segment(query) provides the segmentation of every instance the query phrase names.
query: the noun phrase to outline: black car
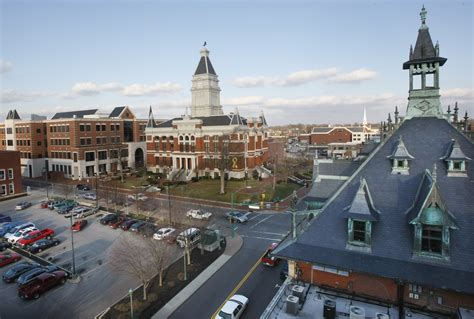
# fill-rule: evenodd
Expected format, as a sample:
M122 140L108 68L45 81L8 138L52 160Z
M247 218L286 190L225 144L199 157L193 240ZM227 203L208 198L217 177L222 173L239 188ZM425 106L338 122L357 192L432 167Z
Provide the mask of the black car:
M11 283L15 281L20 275L33 269L38 267L42 267L39 264L35 263L25 262L21 262L23 263L18 264L3 274L2 278L4 282L9 283Z
M51 238L53 239L43 239L36 242L32 245L31 245L26 249L31 253L38 253L50 247L59 245L60 241L56 238Z
M122 230L129 230L132 225L137 222L137 220L131 219L129 220L128 220L121 224L120 226Z
M76 185L76 189L82 191L90 191L90 187L86 185L81 184L77 184L79 185Z
M9 249L11 245L7 242L0 242L0 252L5 251L8 247Z
M111 214L107 215L101 219L100 218L100 223L103 225L107 225L111 223L116 222L118 218L118 215L116 214Z
M157 230L155 225L150 223L147 223L138 229L138 233L142 235L144 237L152 237L153 235L156 231Z
M142 221L138 221L132 225L129 229L130 231L137 232L141 227L145 226L146 222Z

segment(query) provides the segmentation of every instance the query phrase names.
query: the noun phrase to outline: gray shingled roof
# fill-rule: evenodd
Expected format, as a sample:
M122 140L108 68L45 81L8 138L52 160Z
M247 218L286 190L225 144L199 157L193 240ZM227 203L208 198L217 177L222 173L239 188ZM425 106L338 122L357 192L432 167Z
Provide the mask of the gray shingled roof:
M418 30L418 35L415 47L409 61L405 62L403 65L403 69L409 69L410 64L416 64L422 62L438 62L441 67L447 60L446 58L440 57L436 55L436 51L431 38L428 28L422 28Z
M122 106L118 107L115 107L109 115L110 118L114 118L117 117L122 113L126 106Z
M448 177L446 168L441 157L446 153L446 144L455 138L467 156L474 157L474 145L444 119L425 117L406 119L396 132L380 146L355 174L328 203L324 210L298 239L277 254L281 257L322 264L372 274L427 286L456 290L474 294L474 218L472 212L474 205L474 182L474 165L467 165L467 177ZM437 181L440 192L447 208L456 219L459 229L450 231L450 262L439 261L413 256L414 231L407 214L421 197L417 194L427 169L431 169L437 163ZM358 189L360 178L365 178L369 184L374 205L380 212L379 221L372 226L371 254L346 249L347 239L347 222L344 216L344 208L350 205ZM388 158L401 134L414 159L411 163L409 175L391 174L391 164Z
M329 179L323 179L318 182L314 182L310 191L305 198L305 200L310 200L325 201L329 198L344 184L345 180Z
M462 150L459 144L456 140L452 140L449 144L449 145L447 149L446 155L442 157L442 159L449 160L471 160L471 158L467 157Z
M411 160L414 158L408 151L404 143L401 134L392 153L388 158L393 159L404 159Z
M312 133L327 133L333 129L333 127L315 127L312 129Z
M200 60L197 68L195 72L195 75L202 74L211 74L216 75L216 73L213 67L209 58L210 57L202 56ZM207 60L207 69L206 66L206 58Z
M345 176L351 176L362 163L362 161L344 160L333 160L333 162L319 162L319 174L322 175Z
M379 213L374 206L371 198L370 191L365 179L362 179L360 182L359 188L355 195L351 204L346 210L345 218L350 218L358 220L369 221L377 221L379 218Z
M230 115L216 115L218 116L196 117L191 118L194 119L199 119L203 121L203 126L215 126L234 125L238 125L231 122L233 117ZM184 119L180 117L177 118L174 118L163 122L157 125L158 128L167 127L172 127L172 122L175 121L179 121ZM241 124L242 125L246 125L246 119L240 116L239 116Z
M67 119L72 118L75 116L74 115L78 118L82 118L86 115L92 115L96 113L97 111L97 109L91 109L89 110L74 111L68 112L60 112L55 114L51 119Z

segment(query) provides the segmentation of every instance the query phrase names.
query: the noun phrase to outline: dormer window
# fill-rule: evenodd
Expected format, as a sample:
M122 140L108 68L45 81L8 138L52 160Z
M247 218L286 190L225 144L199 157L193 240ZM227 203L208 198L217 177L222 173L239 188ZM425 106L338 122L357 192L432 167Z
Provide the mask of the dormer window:
M410 155L403 141L401 135L396 144L392 153L388 158L392 161L392 174L396 174L409 175L409 163L414 157Z
M447 166L447 177L467 177L466 162L471 160L471 158L467 157L463 152L459 144L456 140L452 140L448 145L446 155L441 158L446 162Z
M367 183L365 179L361 179L359 187L350 206L345 209L344 217L348 219L347 225L348 237L346 249L363 251L364 252L371 252L372 236L372 223L378 221L379 213L375 208L373 204Z
M442 237L443 230L443 226L423 225L421 243L421 252L432 254L437 254L442 255L442 249L443 235Z

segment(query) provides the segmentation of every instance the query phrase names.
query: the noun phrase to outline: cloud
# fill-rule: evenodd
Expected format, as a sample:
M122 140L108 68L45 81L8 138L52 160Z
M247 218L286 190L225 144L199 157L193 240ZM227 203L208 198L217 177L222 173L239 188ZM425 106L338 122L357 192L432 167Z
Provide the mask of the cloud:
M262 104L264 101L264 97L260 96L245 96L241 97L227 99L223 99L222 104L228 106L238 106L251 105Z
M374 71L362 68L362 69L355 70L351 72L345 73L343 73L329 79L330 82L341 83L356 83L364 81L373 79L376 77L377 73Z
M103 91L119 91L123 90L123 85L120 84L120 83L110 82L112 83L108 83L100 85L100 89Z
M28 102L34 100L38 98L47 97L55 95L55 93L49 92L39 92L41 91L33 92L27 92L29 93L22 92L18 92L14 90L10 89L6 90L2 90L0 97L0 102L3 103L24 102Z
M453 88L449 89L441 89L440 93L443 98L456 99L465 100L469 100L474 99L474 89L470 88Z
M1 74L5 73L9 71L13 68L13 64L11 62L1 59L0 60L0 74Z
M173 93L177 92L181 90L181 86L179 84L168 82L163 83L157 83L149 85L143 84L133 84L125 87L122 92L122 95L129 96L148 96L157 95L161 93Z
M86 96L91 96L100 94L101 92L100 86L94 83L90 82L85 82L81 83L77 83L72 87L72 91L74 94Z
M234 86L242 88L252 88L268 86L277 86L284 87L297 86L316 81L323 80L334 83L358 83L362 81L370 80L375 78L377 74L375 71L366 69L365 68L359 69L349 72L340 72L337 68L333 67L331 68L302 70L291 73L284 77L256 76L237 77L231 82Z

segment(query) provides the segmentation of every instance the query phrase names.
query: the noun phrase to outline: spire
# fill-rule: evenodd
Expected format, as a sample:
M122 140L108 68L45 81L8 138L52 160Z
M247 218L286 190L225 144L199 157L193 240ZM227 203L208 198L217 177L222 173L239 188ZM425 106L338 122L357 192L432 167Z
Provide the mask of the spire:
M454 113L454 117L453 122L457 123L459 119L458 116L458 112L459 110L457 101L455 102Z
M391 114L392 113L388 113L387 123L390 125L392 123Z
M151 104L149 110L148 121L146 127L147 128L156 128L157 126L156 122L155 122L153 114Z
M422 29L426 29L428 28L425 22L426 20L427 11L426 10L423 4L420 14L420 19L421 17L422 24L420 28L420 30Z
M209 55L210 51L205 47L204 47L200 50L201 58L197 68L195 72L195 75L202 74L211 74L216 75L216 73L213 67L209 58Z
M451 114L451 109L449 104L448 106L447 113L450 114Z
M364 107L363 119L362 124L363 126L367 126L368 122L367 124L366 108Z
M468 113L466 110L464 118L464 132L467 132L468 130L468 122L469 116L468 118Z
M263 110L261 110L260 118L262 122L263 127L264 126L268 126L266 119L264 115Z
M399 121L399 115L398 106L395 106L395 113L394 111L395 119L395 124L397 125Z

